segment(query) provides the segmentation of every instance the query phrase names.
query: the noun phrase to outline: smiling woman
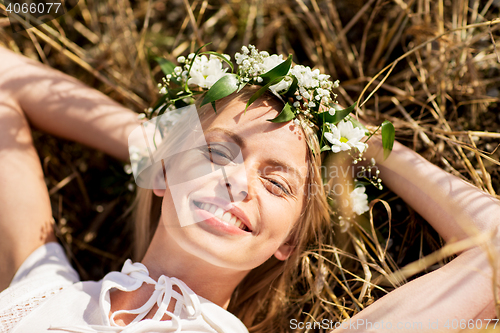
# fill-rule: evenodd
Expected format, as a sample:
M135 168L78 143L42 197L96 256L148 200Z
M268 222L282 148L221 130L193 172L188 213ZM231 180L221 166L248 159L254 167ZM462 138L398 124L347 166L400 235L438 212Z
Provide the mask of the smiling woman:
M496 266L490 263L500 244L499 227L500 206L497 199L445 172L396 142L392 154L386 159L387 146L379 136L372 136L368 149L360 136L363 126L347 116L350 111L337 111L330 105L334 84L324 75L303 66L291 67L291 60L261 52L246 50L236 58L244 70L236 81L237 74L223 76L211 87L223 86L221 90L205 93L192 118L185 122L175 110L168 110L172 123L179 121L174 131L160 143L149 139L146 126L142 124L136 137L137 115L75 80L0 48L0 163L3 169L0 175L0 285L5 289L0 295L0 332L131 332L286 332L298 327L305 314L297 310L294 287L301 278L308 279L310 290L300 290L307 297L316 299L332 323L349 319L349 331L370 332L383 322L384 331L398 330L396 323L421 322L405 331L412 332L439 329L458 332L461 327L442 326L454 319L480 321L495 316ZM318 296L323 289L333 294L323 277L326 272L309 272L304 253L312 253L327 271L330 267L322 251L336 254L328 204L320 169L322 152L349 151L358 163L360 153L377 161L385 183L426 219L461 255L442 268L412 281L383 297L351 318L345 310L340 318L330 314L331 304ZM129 137L143 138L148 143L146 154L154 163L139 163L141 149L129 147L136 183L145 185L139 190L135 206L136 221L135 264L128 259L120 272L111 272L98 282L81 281L54 237L51 222L51 209L40 163L33 147L28 123L48 132L84 143L126 160ZM196 91L189 88L188 70L174 71L185 84L182 91L171 91L166 88L175 77L167 75L164 100L158 105L159 114L179 102L190 101ZM362 215L366 210L364 187L347 193L356 201L353 208ZM343 309L342 301L334 298L336 307ZM346 329L345 325L332 325L327 328ZM317 135L320 129L332 135ZM390 281L398 276L384 276Z
M189 211L187 215L177 211L172 198L171 178L186 180L186 173L200 174L189 169L200 166L200 161L190 155L180 162L178 157L166 162L167 187L151 190L139 189L136 214L136 255L139 260L150 243L150 231L157 229L143 261L159 267L155 253L175 253L179 255L164 257L165 267L183 267L180 263L197 263L184 266L183 278L190 286L201 285L198 294L212 300L217 299L220 306L227 307L256 332L277 325L277 316L286 302L288 285L297 273L299 259L305 245L320 237L329 217L325 194L307 195L310 187L323 187L319 169L320 161L308 147L320 148L314 130L289 123L273 123L268 121L277 115L284 104L271 93L266 93L245 112L245 103L258 89L247 88L218 102L216 115L211 106L207 105L197 109L210 155L202 157L217 164L216 154L221 154L220 150L230 151L230 162L241 150L243 165L232 170L227 161L223 161L227 175L213 174L182 186L184 202L179 205ZM179 215L186 216L190 214L199 215L198 222L179 229ZM245 227L241 230L230 224L239 219ZM158 205L153 202L163 197L160 214ZM227 192L233 200L222 199ZM159 148L156 154L161 155L165 149ZM148 217L161 215L158 219ZM259 305L268 304L265 308Z

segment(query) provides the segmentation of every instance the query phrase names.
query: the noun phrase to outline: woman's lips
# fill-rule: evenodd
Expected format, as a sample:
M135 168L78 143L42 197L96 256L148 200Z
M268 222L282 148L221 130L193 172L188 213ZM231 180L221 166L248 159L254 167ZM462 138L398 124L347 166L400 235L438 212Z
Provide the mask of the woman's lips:
M242 211L238 208L224 202L224 201L217 198L208 198L205 200L201 199L197 200L193 200L194 210L199 217L209 225L224 232L232 234L244 235L252 232L252 230L249 226L248 220Z

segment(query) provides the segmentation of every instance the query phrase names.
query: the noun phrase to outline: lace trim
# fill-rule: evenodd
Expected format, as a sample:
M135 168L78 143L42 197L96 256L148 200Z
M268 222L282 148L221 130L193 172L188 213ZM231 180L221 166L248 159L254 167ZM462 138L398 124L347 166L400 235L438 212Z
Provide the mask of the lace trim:
M14 327L18 323L26 316L42 303L59 292L64 288L60 288L54 289L46 291L40 295L34 296L23 302L19 303L4 311L0 315L0 332L5 333L10 332Z

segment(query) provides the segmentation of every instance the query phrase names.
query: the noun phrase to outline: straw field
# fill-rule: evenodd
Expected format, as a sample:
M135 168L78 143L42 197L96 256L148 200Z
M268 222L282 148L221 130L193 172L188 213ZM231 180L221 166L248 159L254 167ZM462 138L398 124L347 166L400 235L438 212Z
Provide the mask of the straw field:
M500 1L496 0L226 0L107 0L80 0L74 9L57 19L25 31L14 32L4 7L0 2L0 44L77 78L133 110L140 112L152 105L158 96L156 84L161 78L161 70L152 58L162 56L172 61L211 41L208 49L232 55L243 45L254 44L258 49L286 55L293 53L295 62L317 68L341 82L338 92L338 103L348 106L358 100L358 117L376 126L388 118L396 127L396 139L415 150L435 164L497 197L500 192L500 111ZM410 207L389 190L369 192L371 198L379 198L390 204L390 213L381 202L374 207L373 233L363 231L363 221L347 230L350 241L331 247L323 262L313 251L304 255L302 275L295 288L295 315L303 320L345 320L404 282L440 267L452 258L453 249L440 250L444 243L433 229ZM34 136L46 177L59 239L66 247L73 263L84 279L99 279L111 269L118 269L131 252L130 245L129 207L134 197L134 182L124 164L89 148L35 131ZM404 268L398 279L391 278L391 273Z

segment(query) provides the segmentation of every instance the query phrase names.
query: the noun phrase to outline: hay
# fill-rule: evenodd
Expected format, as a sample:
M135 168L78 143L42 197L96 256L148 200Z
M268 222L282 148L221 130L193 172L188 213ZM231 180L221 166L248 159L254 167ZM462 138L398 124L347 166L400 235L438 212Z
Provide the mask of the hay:
M243 44L252 43L258 48L285 54L293 53L295 62L316 67L340 80L339 103L349 105L359 99L359 118L378 125L387 118L397 127L396 138L445 170L472 183L484 191L498 197L500 186L499 149L500 50L497 45L499 38L498 1L362 0L337 1L303 0L196 1L176 0L166 2L115 0L106 1L80 0L76 8L56 21L19 33L12 33L7 20L0 17L0 44L61 70L106 93L114 99L139 112L153 103L157 95L155 83L161 76L160 70L151 59L153 55L160 55L172 60L195 49L197 45L211 41L211 50L232 54ZM451 252L428 259L425 265L407 266L405 276L393 277L395 271L440 249L444 242L414 211L387 189L382 193L375 191L369 193L390 203L393 216L389 219L382 204L375 206L374 219L363 223L373 226L367 231L360 223L349 230L352 242L327 250L324 264L312 250L303 257L309 268L302 285L296 286L299 318L343 320L350 317L404 281L436 269L449 261ZM36 132L35 138L50 191L59 237L73 254L72 260L84 278L99 279L108 270L117 268L130 253L128 246L130 237L123 214L132 197L130 176L124 172L122 164L95 151ZM323 302L312 302L311 293L315 293ZM0 5L0 14L5 16L4 6Z

